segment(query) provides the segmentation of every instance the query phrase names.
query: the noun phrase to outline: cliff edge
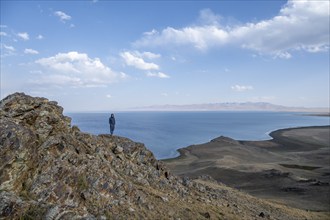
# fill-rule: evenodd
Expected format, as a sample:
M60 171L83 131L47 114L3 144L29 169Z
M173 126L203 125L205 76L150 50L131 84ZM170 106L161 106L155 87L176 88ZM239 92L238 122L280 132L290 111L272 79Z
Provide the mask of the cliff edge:
M134 142L126 138L107 135L93 135L82 132L76 127L71 125L71 119L63 115L63 109L54 102L44 98L31 97L22 93L15 93L2 100L0 106L0 219L256 219L260 218L277 219L319 219L326 218L325 214L308 212L283 206L258 199L230 188L205 176L194 180L171 175L163 163L156 160L152 153L143 144Z

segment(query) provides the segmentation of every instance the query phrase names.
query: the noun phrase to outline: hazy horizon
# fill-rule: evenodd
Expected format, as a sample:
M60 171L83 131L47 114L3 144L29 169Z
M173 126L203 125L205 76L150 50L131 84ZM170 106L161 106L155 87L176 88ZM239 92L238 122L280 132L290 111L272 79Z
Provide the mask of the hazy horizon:
M41 96L58 102L68 112L123 110L139 107L158 105L191 105L207 103L243 102L263 102L292 107L321 108L329 108L330 103L329 72L329 37L330 28L329 1L318 0L284 1L159 1L136 1L132 2L91 0L92 1L1 1L1 99L14 92L23 92L32 96Z
M254 102L247 102L245 103L208 103L200 104L178 105L173 105L167 104L163 105L141 106L123 109L116 109L94 110L93 109L82 111L83 110L67 111L65 108L64 111L66 113L107 113L132 112L285 112L300 113L298 112L305 113L318 113L322 114L325 113L329 113L329 108L323 107L316 107L308 108L300 106L289 106L273 105L272 103L258 102L252 103ZM226 104L233 104L227 108L211 108L207 105L223 105ZM250 106L238 108L235 108L235 104L241 105L244 104L250 104ZM269 105L271 107L267 108L258 107L258 106L261 103ZM255 108L252 107L255 105Z

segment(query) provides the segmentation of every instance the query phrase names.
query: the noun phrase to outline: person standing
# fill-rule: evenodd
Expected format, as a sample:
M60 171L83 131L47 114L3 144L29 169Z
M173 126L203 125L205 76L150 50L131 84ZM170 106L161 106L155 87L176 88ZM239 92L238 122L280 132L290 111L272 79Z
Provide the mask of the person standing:
M115 119L114 114L111 114L111 117L109 119L110 129L110 133L112 136L115 128Z

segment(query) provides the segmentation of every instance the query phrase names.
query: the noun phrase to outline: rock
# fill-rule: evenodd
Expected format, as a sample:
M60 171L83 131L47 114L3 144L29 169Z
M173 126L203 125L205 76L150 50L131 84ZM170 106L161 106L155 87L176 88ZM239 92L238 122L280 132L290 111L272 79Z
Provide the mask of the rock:
M211 140L211 142L223 142L227 144L235 145L239 144L239 141L233 139L228 137L222 136L219 137Z
M169 200L167 197L161 196L161 198L164 202L168 202Z
M55 218L59 213L59 207L57 206L53 206L55 207L50 208L47 212L45 216L45 219L50 220L55 219Z
M120 146L116 146L115 150L114 148L114 153L117 154L119 154L123 152L123 148Z
M291 192L295 193L302 194L307 191L306 190L306 189L301 187L297 187L293 186L294 187L287 187L281 188L281 190L287 192Z
M208 212L204 212L206 213L200 213L201 215L207 219L210 219L211 217L210 213Z
M268 170L264 171L264 172L263 176L269 178L277 178L281 177L282 178L288 177L292 174L288 172L282 172L278 170L274 169L272 169Z
M316 181L316 182L310 185L319 186L329 186L330 184L327 182Z

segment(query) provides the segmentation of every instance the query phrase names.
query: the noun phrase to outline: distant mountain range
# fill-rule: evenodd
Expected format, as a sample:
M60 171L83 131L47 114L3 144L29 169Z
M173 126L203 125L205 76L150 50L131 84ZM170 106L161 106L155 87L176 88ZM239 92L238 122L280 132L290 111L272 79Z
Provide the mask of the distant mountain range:
M317 108L295 107L291 107L279 105L263 102L248 102L240 103L232 102L230 103L214 103L200 104L178 105L156 105L141 107L136 107L131 110L152 111L275 111L296 112L313 112L328 113L330 108Z

